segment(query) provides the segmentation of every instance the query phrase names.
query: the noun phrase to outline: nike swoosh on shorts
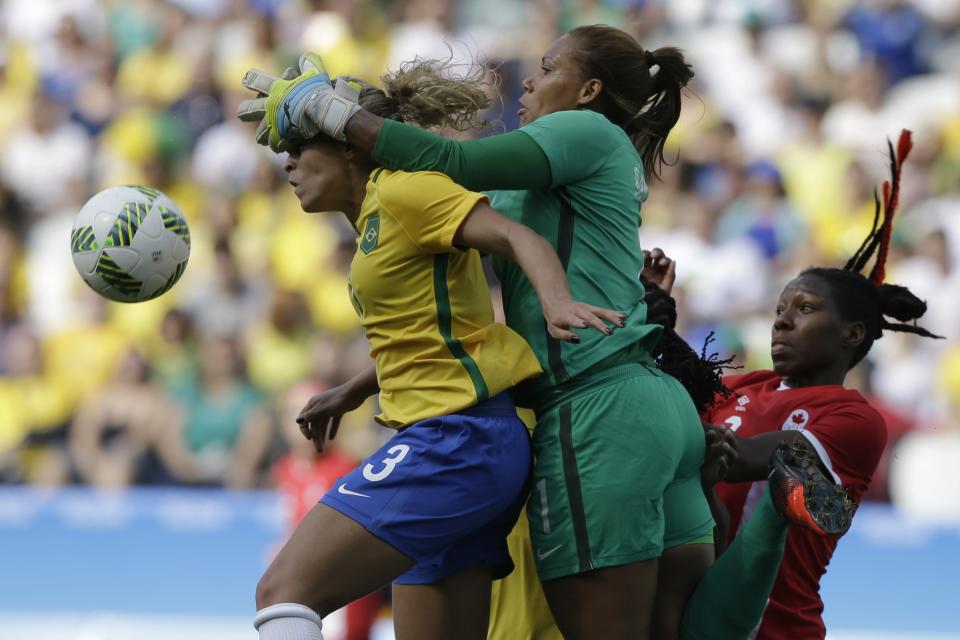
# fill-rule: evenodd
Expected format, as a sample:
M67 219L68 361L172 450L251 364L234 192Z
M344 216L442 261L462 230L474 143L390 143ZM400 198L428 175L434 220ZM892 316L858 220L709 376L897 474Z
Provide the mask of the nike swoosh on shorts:
M361 497L366 498L370 498L371 496L350 490L346 488L346 483L345 483L338 486L338 493L345 495L349 495Z
M560 549L564 545L560 544L544 552L538 550L537 553L538 559L542 561L555 552Z

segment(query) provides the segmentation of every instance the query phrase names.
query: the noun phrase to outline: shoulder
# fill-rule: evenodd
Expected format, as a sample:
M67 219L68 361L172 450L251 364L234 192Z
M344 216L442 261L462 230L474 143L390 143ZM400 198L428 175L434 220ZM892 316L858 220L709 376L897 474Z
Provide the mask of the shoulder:
M582 126L616 128L606 117L599 113L588 109L559 111L545 115L536 119L535 121L521 128L521 130L540 127L564 126L577 125Z
M826 412L839 413L862 416L867 420L882 420L880 413L858 391L837 386L828 387L809 388L809 393L804 394L803 401L807 404L820 408Z
M629 143L629 139L621 128L615 125L604 116L594 111L584 109L580 110L560 111L543 116L518 130L532 136L538 143L547 136L554 137L559 136L565 139L571 138L593 143L617 141L624 141Z
M430 171L418 171L414 172L402 171L394 171L387 169L378 169L371 173L369 184L375 184L377 193L380 198L401 195L420 189L427 185L436 184L454 184L450 178L441 173Z
M466 189L456 184L447 176L441 173L429 171L412 172L378 169L371 174L370 183L375 184L375 191L379 205L389 213L395 213L397 209L404 210L412 206L417 208L424 203L432 201L439 197L459 193L469 193Z
M864 473L870 473L887 442L887 428L883 417L858 392L840 387L816 389L811 388L811 393L797 398L793 404L793 412L790 417L796 425L797 429L814 433L832 454L837 454Z
M767 383L778 382L780 378L774 371L762 370L741 374L724 376L723 381L724 385L732 391L736 392L746 388Z

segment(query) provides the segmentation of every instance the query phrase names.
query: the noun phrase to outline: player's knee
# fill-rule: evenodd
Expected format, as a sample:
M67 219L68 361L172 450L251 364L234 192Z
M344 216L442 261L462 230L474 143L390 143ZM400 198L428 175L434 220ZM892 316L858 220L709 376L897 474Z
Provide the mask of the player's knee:
M277 603L286 602L277 592L279 584L273 579L270 571L267 571L257 583L255 595L257 609L260 610Z
M321 588L313 588L308 592L303 588L299 588L296 580L280 575L275 571L268 570L261 578L257 584L255 596L257 610L281 603L298 603L306 606L318 612L323 617L341 607L344 603L339 601L336 594Z
M299 603L315 609L314 603L306 600L295 587L295 581L286 578L271 568L266 571L259 581L256 588L256 605L258 610L281 603Z

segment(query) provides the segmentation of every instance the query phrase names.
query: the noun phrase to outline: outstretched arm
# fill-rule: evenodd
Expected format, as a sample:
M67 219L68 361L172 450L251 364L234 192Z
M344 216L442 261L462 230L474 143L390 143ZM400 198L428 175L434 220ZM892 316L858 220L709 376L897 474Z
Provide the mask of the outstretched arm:
M383 119L361 109L348 121L345 131L350 146L385 167L396 170L419 171L428 170L441 172L472 191L547 188L552 183L549 163L540 146L527 134L517 131L476 140L455 141L409 125Z
M539 145L526 133L514 132L480 140L456 142L412 126L385 119L361 108L358 103L359 85L342 81L334 88L319 56L309 54L301 58L299 69L290 68L278 79L255 69L248 71L242 84L257 93L257 98L245 101L238 107L237 118L246 121L259 121L257 141L278 152L288 150L290 141L307 139L324 134L349 144L355 152L393 170L442 172L472 190L517 189L545 188L551 185L551 165Z
M770 457L780 444L792 444L803 437L800 431L791 430L768 433L748 438L737 438L737 444L738 458L730 467L725 479L728 482L734 482L757 481L766 479L770 469Z

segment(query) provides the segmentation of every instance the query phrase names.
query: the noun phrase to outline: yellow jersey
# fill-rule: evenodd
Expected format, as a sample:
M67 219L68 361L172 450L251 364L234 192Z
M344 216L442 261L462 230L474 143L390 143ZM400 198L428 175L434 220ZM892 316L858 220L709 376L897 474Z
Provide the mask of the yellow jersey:
M396 429L426 418L449 414L474 405L542 372L533 351L516 332L496 322L478 251L459 249L452 244L457 230L478 202L487 201L484 195L467 191L442 174L430 172L403 173L379 169L371 174L356 225L359 237L349 276L350 297L363 324L376 365L381 413L375 418L382 424Z

